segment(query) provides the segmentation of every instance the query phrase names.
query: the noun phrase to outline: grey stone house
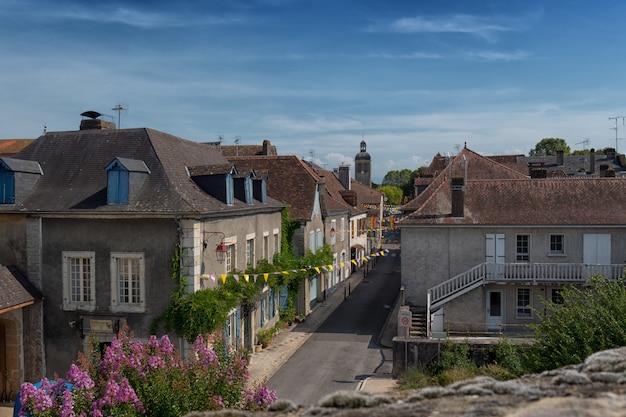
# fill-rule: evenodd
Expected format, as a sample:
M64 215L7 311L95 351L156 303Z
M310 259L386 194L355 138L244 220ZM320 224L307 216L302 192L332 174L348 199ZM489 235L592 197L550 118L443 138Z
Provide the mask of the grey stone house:
M102 344L110 342L116 330L125 322L139 339L149 337L151 324L166 308L175 285L172 275L172 259L178 253L182 273L187 279L189 292L219 285L221 276L235 270L243 271L266 255L269 259L280 250L282 203L267 197L264 181L250 171L240 172L213 147L147 128L116 129L114 124L87 113L79 131L48 132L14 155L0 159L0 264L16 266L44 297L43 302L24 307L21 379L31 381L57 373L63 376L77 353L84 350L89 335L96 335ZM258 309L246 315L236 308L225 328L226 337L233 346L253 347L256 329L277 320L276 295L264 290L260 300L275 307L261 318ZM18 332L18 327L6 325Z
M508 167L464 148L413 203L418 207L398 224L402 234L402 279L406 302L414 313L413 317L425 316L425 325L420 333L416 319L413 336L452 335L528 334L528 324L537 322L545 299L558 300L563 285L584 285L596 272L611 279L620 277L624 274L626 243L626 214L623 209L626 204L626 182L625 178L605 177L543 178L517 177Z

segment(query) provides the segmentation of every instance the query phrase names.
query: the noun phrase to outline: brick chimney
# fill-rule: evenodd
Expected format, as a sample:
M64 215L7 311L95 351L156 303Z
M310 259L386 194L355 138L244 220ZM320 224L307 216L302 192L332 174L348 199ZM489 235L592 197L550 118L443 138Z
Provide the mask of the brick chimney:
M80 126L80 130L116 130L116 125L113 121L108 121L98 118L102 115L98 112L94 111L86 111L80 114L84 117L81 121Z
M562 150L557 150L556 155L556 163L558 166L562 166L564 163L564 151Z
M452 217L464 217L464 190L465 192L464 183L464 178L460 177L454 177L451 179L452 205Z
M271 155L271 144L270 140L266 139L267 140L263 140L262 147L262 155L268 156L266 155Z
M590 148L590 153L589 157L590 161L590 174L595 174L596 166L596 157L595 150L593 147L591 150Z
M343 187L347 190L351 190L350 173L350 166L348 165L341 165L338 169L338 178Z

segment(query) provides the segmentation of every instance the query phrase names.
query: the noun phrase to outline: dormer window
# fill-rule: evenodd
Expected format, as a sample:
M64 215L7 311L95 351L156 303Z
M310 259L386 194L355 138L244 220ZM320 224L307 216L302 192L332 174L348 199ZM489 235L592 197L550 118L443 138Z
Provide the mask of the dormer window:
M4 162L0 161L0 204L14 204L15 200L15 177L14 173Z
M117 157L106 167L107 173L107 203L124 205L129 203L129 196L133 196L147 175L151 172L143 161ZM131 177L136 177L136 181L131 181Z
M21 201L33 189L39 178L44 173L38 163L34 161L23 160L11 158L0 158L0 204L15 204L16 200Z
M234 178L238 175L236 168L231 164L218 164L216 165L194 166L187 167L188 174L191 178L203 191L212 196L229 205L234 204L235 192Z

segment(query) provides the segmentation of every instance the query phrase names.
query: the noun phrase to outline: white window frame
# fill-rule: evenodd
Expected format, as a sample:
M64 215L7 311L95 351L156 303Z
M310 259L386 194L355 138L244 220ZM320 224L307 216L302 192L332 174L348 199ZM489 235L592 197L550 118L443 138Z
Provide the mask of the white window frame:
M280 240L279 231L278 229L274 229L273 231L274 241L274 247L273 249L274 251L272 255L272 259L275 254L280 253Z
M516 262L521 263L530 263L531 242L531 238L530 234L521 233L516 235ZM520 252L520 238L526 237L527 248L526 246L527 252Z
M549 255L555 256L561 255L565 255L565 235L563 234L555 233L549 235ZM560 244L561 246L561 250L553 250L552 245L552 241L553 237L560 237L561 239Z
M116 312L145 312L145 299L146 295L145 290L145 258L144 253L136 252L112 252L110 260L111 280L111 311ZM137 260L138 264L139 294L139 302L123 302L119 300L120 283L119 270L119 261L124 261L133 260Z
M336 238L337 234L337 227L336 223L337 223L335 219L332 219L330 225L330 230L332 230L335 232L330 235L330 245L335 245L337 240Z
M91 251L62 251L62 258L63 292L63 309L67 311L86 311L90 312L96 310L96 291L95 268L95 252ZM88 260L90 264L89 291L90 297L89 301L72 301L72 282L71 263L73 259ZM81 283L80 293L81 299L85 295L82 286L82 276Z
M246 269L249 264L253 269L256 265L255 243L256 245L255 238L255 234L250 234L246 236Z
M267 260L269 260L270 256L270 251L269 244L270 246L269 239L269 232L264 232L263 235L263 258Z
M345 239L345 220L347 220L343 217L341 218L340 227L340 241L342 241L342 243Z
M516 318L532 318L532 292L531 288L517 288L516 295ZM521 294L522 292L527 293L528 297L527 303L522 299Z

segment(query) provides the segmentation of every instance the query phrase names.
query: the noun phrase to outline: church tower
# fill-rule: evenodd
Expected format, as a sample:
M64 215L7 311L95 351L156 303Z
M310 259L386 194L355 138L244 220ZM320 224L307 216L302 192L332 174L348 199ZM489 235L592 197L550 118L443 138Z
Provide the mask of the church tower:
M363 139L360 144L360 151L355 157L355 180L364 185L370 187L372 186L371 175L371 160L370 156L366 151L366 143Z

